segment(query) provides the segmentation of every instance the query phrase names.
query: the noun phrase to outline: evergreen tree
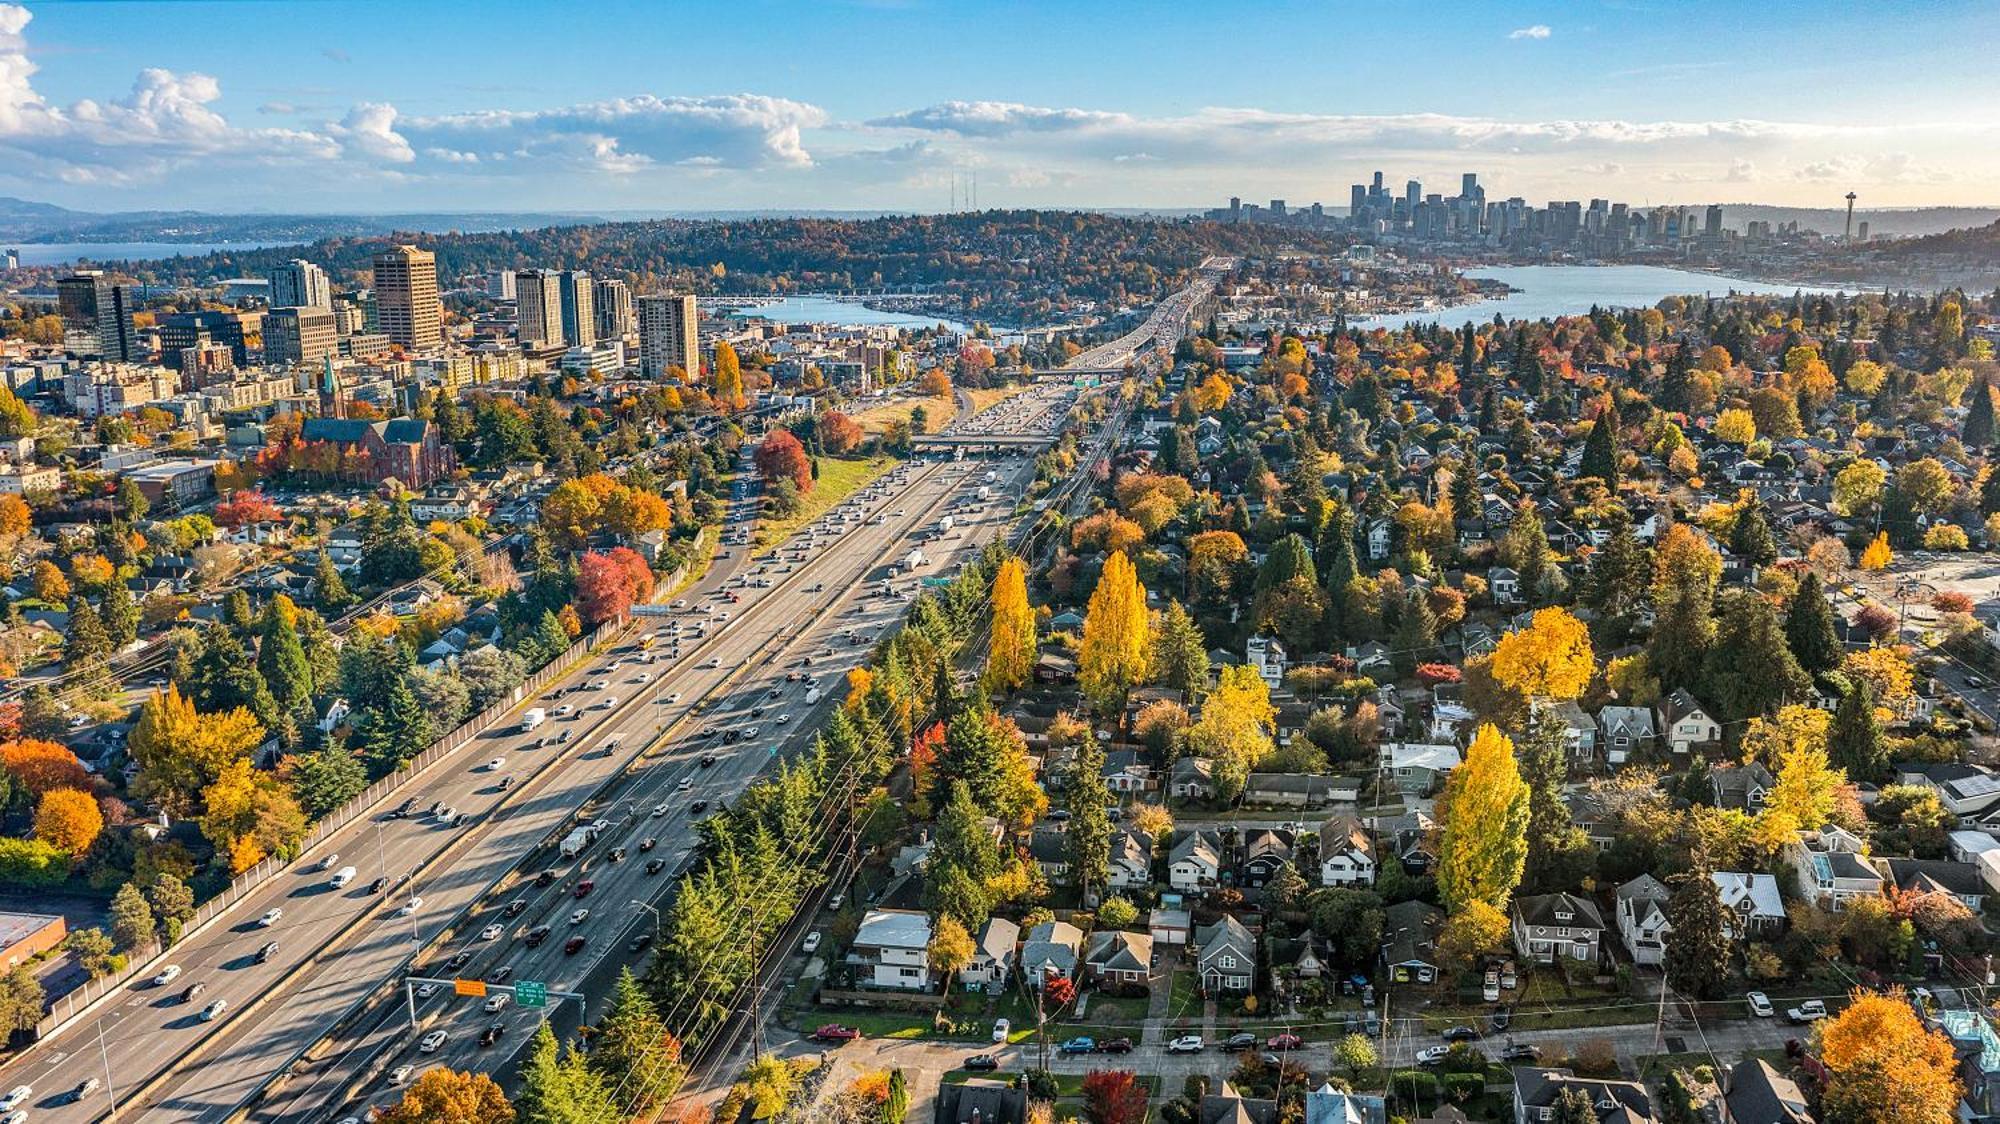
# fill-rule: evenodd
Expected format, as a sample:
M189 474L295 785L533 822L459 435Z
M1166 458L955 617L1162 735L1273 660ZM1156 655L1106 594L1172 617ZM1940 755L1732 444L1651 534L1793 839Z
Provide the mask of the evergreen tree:
M1665 941L1665 973L1668 985L1683 996L1703 1001L1720 997L1726 984L1731 950L1719 891L1710 873L1705 856L1697 851L1692 867L1681 875L1664 909L1670 928Z
M1716 702L1722 719L1730 723L1776 710L1781 705L1802 696L1810 687L1810 679L1786 645L1784 635L1768 602L1752 589L1730 589L1719 604L1717 635L1704 660L1705 694Z
M672 1099L685 1077L679 1042L671 1035L654 1002L628 967L622 969L593 1041L587 1064L609 1088L616 1089L625 1114L645 1112Z
M1744 497L1731 531L1730 549L1733 554L1758 566L1767 566L1777 559L1778 549L1762 500L1753 491Z
M120 650L136 641L140 622L140 612L129 588L124 581L114 576L100 598L100 614L111 650Z
M223 619L235 635L241 638L248 638L254 630L256 621L248 593L240 588L231 591L225 600L224 606Z
M299 721L310 721L313 716L314 677L295 624L288 623L275 599L264 611L257 661L257 667L279 708Z
M1085 737L1079 747L1065 787L1066 801L1072 816L1065 835L1065 847L1072 875L1085 902L1090 902L1093 891L1103 888L1108 878L1110 828L1107 809L1110 795L1102 774L1105 754L1095 737Z
M1981 377L1971 389L1968 410L1961 429L1961 440L1966 447L1982 454L1994 444L1996 427L1993 389L1985 377Z
M1155 680L1162 685L1180 691L1192 701L1206 685L1209 666L1205 638L1199 626L1176 599L1171 601L1161 616L1160 628L1155 636L1152 669Z
M315 570L315 605L322 611L328 613L338 613L356 602L354 595L350 592L328 553L321 550Z
M603 1081L574 1050L560 1052L550 1023L543 1021L538 1027L520 1071L520 1090L514 1102L517 1124L591 1124L623 1118L622 1110Z
M294 797L311 818L318 819L360 793L368 784L367 769L358 757L338 744L328 744L312 752L295 755L287 759L290 766L289 778Z
M155 936L155 919L151 908L137 887L128 881L119 888L111 903L109 910L110 930L114 944L121 952L129 952L152 943Z
M64 672L72 686L93 693L106 686L105 666L110 650L110 641L98 614L84 598L78 596L72 600L63 649Z
M1598 416L1585 440L1579 472L1580 477L1596 477L1603 481L1607 487L1615 491L1618 485L1617 456L1617 415L1614 409L1608 406Z
M1785 628L1787 645L1803 670L1816 677L1839 667L1843 650L1835 628L1834 613L1824 594L1823 584L1816 571L1808 571L1798 587L1787 610Z
M1532 605L1542 604L1542 592L1551 566L1551 552L1541 514L1531 501L1524 501L1517 510L1502 545L1506 556L1512 560L1512 565L1519 575L1519 587L1524 598Z
M1888 751L1877 715L1872 687L1866 680L1856 678L1843 695L1831 723L1828 739L1828 754L1832 765L1845 770L1848 777L1859 782L1872 781L1883 776L1888 767Z
M1412 589L1406 596L1402 612L1391 643L1392 659L1399 675L1407 676L1413 672L1418 664L1430 661L1435 656L1436 636L1436 618L1423 589Z
M391 679L380 701L367 709L363 747L376 775L389 773L405 765L427 746L432 736L429 719L404 676Z
M278 726L282 714L262 676L234 634L220 622L209 624L201 639L199 652L193 667L191 696L202 711L211 713L242 707L247 709L268 729Z

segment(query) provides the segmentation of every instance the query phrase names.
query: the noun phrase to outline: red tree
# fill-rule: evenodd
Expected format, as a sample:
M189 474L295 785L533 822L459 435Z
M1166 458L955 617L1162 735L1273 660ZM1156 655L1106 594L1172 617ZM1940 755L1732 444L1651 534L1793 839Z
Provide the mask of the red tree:
M641 602L651 596L655 582L655 576L642 556L632 549L625 547L616 547L606 555L616 563L627 578L630 601Z
M1942 613L1968 613L1973 611L1975 603L1969 595L1960 591L1947 590L1939 592L1933 599L1932 607Z
M1435 686L1440 684L1459 683L1462 679L1461 669L1454 665L1441 663L1425 663L1417 666L1414 673L1426 686Z
M1882 606L1870 604L1860 610L1854 620L1855 625L1865 632L1878 643L1892 636L1897 630L1897 615Z
M586 624L594 625L621 615L629 609L633 601L631 575L619 561L607 554L589 551L580 558L576 587L576 608Z
M1147 1092L1130 1071L1094 1070L1085 1075L1082 1086L1086 1118L1094 1124L1141 1124L1147 1116Z
M848 453L860 445L864 436L861 427L846 415L838 411L828 411L820 417L818 425L822 443L827 451L836 455Z
M776 429L761 442L755 454L755 462L759 471L767 481L788 477L794 481L801 493L810 491L813 483L811 462L798 440L789 430Z
M226 499L218 502L214 510L214 520L218 525L235 528L243 525L279 521L284 515L277 506L258 490L235 491Z

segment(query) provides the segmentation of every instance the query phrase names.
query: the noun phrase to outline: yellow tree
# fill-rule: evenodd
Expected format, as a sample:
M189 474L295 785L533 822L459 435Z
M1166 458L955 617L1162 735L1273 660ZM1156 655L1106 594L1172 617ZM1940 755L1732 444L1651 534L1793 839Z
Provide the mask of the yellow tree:
M1088 602L1079 655L1079 681L1085 692L1106 708L1120 701L1131 688L1144 680L1150 667L1151 636L1144 589L1123 550L1109 556Z
M934 934L927 949L931 968L945 977L947 994L952 980L960 970L970 964L977 951L974 941L962 923L948 914L940 914L934 925Z
M1009 557L1001 565L992 586L992 637L985 674L988 690L1013 690L1025 685L1030 677L1035 656L1036 632L1035 618L1027 596L1024 564L1017 558Z
M1720 440L1731 444L1748 445L1756 439L1757 431L1755 420L1748 409L1734 408L1719 412L1714 425L1714 434Z
M1462 764L1450 772L1444 793L1445 821L1437 875L1438 888L1448 910L1457 913L1476 901L1503 911L1522 876L1526 856L1529 815L1529 787L1522 778L1511 741L1491 724L1482 724L1478 730Z
M399 1102L378 1118L381 1124L513 1124L515 1113L500 1087L485 1073L469 1073L439 1067L426 1070L410 1087Z
M1774 849L1791 840L1798 830L1822 828L1835 808L1840 788L1847 782L1844 771L1830 767L1825 737L1803 737L1784 747L1776 769L1776 778L1765 808L1758 816L1757 827L1763 846Z
M1564 608L1551 608L1535 612L1529 627L1508 633L1496 646L1491 663L1492 674L1500 683L1528 697L1541 697L1565 700L1580 698L1595 671L1594 655L1587 627Z
M102 813L95 799L86 792L73 788L57 788L45 794L38 805L34 820L35 838L75 857L83 856L101 833L104 825Z
M1864 550L1860 557L1859 564L1862 569L1868 571L1879 571L1888 567L1893 562L1893 553L1889 544L1886 532L1881 532Z
M1825 1094L1826 1119L1845 1121L1898 1121L1907 1124L1947 1124L1955 1120L1960 1093L1955 1054L1947 1037L1921 1023L1908 1001L1901 996L1857 991L1848 1007L1819 1025L1815 1033L1817 1055L1830 1072Z
M1268 686L1250 665L1229 665L1221 669L1216 689L1203 698L1200 718L1186 732L1187 743L1194 752L1215 762L1214 779L1218 797L1229 800L1240 791L1250 771L1275 749L1272 736L1277 711L1270 701Z
M1901 645L1884 645L1864 650L1849 652L1842 660L1841 669L1849 678L1866 681L1872 689L1874 699L1878 706L1893 710L1914 697L1914 670L1909 657L1909 647Z
M742 410L747 404L739 359L732 345L727 340L719 340L715 345L712 368L711 389L718 406L728 410Z
M200 792L236 762L247 760L266 733L249 711L242 707L216 714L204 715L170 683L166 691L152 694L143 705L128 742L128 751L140 769L135 785L138 791L175 816L192 815L199 807Z

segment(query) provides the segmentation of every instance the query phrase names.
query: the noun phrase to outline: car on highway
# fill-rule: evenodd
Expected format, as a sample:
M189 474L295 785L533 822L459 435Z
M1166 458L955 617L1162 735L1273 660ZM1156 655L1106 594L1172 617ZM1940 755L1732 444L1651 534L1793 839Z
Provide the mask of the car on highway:
M822 934L816 930L807 935L801 945L802 951L808 954L815 952L822 942Z
M153 977L152 984L157 987L163 987L171 983L181 975L182 969L179 965L169 964Z
M481 1034L478 1040L479 1046L483 1048L495 1045L503 1035L505 1030L505 1023L496 1021L485 1029Z
M204 1007L199 1015L200 1021L213 1021L227 1011L228 1004L226 999L218 999Z
M275 925L282 918L284 910L280 907L274 907L263 914L257 922L257 926L267 928Z
M537 947L547 939L551 930L549 925L538 925L528 931L524 936L523 941L526 946L532 948Z
M488 772L499 772L505 769L507 759L503 756L498 756L485 763L483 769Z
M501 992L490 995L482 1005L482 1011L489 1014L500 1012L512 999L508 993Z
M1094 1038L1087 1036L1078 1036L1063 1041L1059 1048L1063 1054L1086 1054L1096 1052L1097 1044Z
M577 714L577 708L572 704L562 704L555 709L554 716L559 719L565 719L573 717Z
M587 908L580 908L572 912L567 922L572 926L581 925L589 918L591 911Z
M498 923L486 925L479 933L479 940L488 941L498 940L504 933L504 927Z
M441 822L448 822L454 820L457 816L457 811L453 806L447 805L442 805L437 808L434 814L436 819Z
M993 1055L982 1054L972 1056L966 1059L961 1068L971 1072L991 1072L999 1069L1000 1063Z
M279 952L279 944L275 941L267 943L260 948L256 955L257 962L262 963L268 962Z
M586 879L581 881L577 884L572 892L573 898L580 899L586 897L593 891L595 885L594 880Z
M14 1109L31 1098L33 1094L32 1087L27 1085L19 1085L8 1091L0 1100L0 1111Z
M449 1036L447 1032L441 1029L431 1031L423 1037L419 1045L420 1052L429 1054L438 1052L448 1040Z
M671 807L668 802L663 801L655 805L651 811L651 818L661 818L669 814Z
M1171 1054L1188 1053L1199 1053L1204 1047L1204 1041L1201 1035L1184 1035L1171 1040L1166 1047L1167 1052Z
M651 860L646 864L645 871L646 875L656 875L663 869L665 864L664 860L656 858Z
M525 898L516 898L509 902L503 910L503 915L510 918L517 916L526 910L528 903Z
M624 847L618 847L611 850L607 856L609 862L614 863L620 862L627 856L627 849Z
M465 966L473 958L472 950L460 950L444 962L444 971L449 972L455 972Z
M401 1086L408 1082L415 1069L414 1065L407 1064L396 1067L390 1074L388 1079L392 1085Z
M422 907L424 900L421 896L413 896L396 911L398 916L408 917L414 914Z
M626 947L629 953L641 952L652 944L654 938L652 933L642 931L629 940Z
M414 994L417 999L427 999L440 990L441 985L431 982L427 982L416 987Z
M688 777L682 777L677 786L677 791L684 792L689 791L692 787L692 778Z
M484 981L490 985L496 985L503 984L514 975L514 969L510 966L500 966L488 973Z

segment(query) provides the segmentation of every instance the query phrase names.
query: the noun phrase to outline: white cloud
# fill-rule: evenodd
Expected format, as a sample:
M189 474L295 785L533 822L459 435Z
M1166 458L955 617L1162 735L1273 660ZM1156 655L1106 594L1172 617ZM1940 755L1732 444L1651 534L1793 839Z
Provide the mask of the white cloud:
M1546 24L1537 24L1516 29L1510 32L1506 38L1513 40L1548 40L1552 34L1552 29Z
M734 168L807 167L814 162L803 142L802 131L828 124L829 116L816 106L786 99L748 93L705 97L665 97L648 95L534 111L489 111L403 119L397 129L417 143L477 153L504 153L596 167L611 171L630 171L653 164L691 164Z

